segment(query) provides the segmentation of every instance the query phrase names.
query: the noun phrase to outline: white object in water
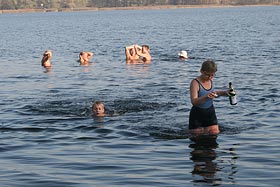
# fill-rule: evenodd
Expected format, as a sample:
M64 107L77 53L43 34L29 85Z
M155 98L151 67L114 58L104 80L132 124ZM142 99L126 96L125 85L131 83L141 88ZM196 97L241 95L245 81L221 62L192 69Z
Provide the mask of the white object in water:
M181 50L183 51L181 51L178 53L179 57L185 58L189 58L188 57L187 51Z

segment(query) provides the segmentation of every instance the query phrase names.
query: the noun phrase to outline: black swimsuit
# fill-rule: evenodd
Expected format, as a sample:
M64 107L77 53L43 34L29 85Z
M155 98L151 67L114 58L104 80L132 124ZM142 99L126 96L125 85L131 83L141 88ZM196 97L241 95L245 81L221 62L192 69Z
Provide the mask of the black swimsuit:
M202 127L204 128L209 126L216 125L217 125L217 119L214 106L213 105L213 101L212 99L208 99L207 101L202 104L198 106L193 106L191 109L189 119L189 129L196 129ZM200 97L208 93L213 91L214 89L212 85L210 89L205 89L197 79L195 79L198 83L200 87L198 94L199 98Z

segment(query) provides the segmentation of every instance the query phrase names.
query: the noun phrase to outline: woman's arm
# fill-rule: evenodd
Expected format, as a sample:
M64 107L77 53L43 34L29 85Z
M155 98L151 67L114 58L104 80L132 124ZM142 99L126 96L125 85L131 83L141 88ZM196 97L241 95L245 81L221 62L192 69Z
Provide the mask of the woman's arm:
M229 90L217 90L219 91L215 91L218 96L229 96Z

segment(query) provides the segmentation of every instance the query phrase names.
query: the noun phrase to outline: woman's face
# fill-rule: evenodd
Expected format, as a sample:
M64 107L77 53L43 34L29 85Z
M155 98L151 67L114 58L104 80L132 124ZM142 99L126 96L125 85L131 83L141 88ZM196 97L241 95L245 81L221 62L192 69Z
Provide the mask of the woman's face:
M202 71L202 75L204 79L205 77L205 80L214 80L212 79L216 76L215 72L212 72Z

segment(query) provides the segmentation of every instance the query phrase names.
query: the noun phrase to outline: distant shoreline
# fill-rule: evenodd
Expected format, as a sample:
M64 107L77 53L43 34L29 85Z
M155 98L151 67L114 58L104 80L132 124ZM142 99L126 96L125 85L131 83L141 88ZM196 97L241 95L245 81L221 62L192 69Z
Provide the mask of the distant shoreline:
M27 9L7 10L0 10L0 14L19 13L25 13L44 12L67 12L86 11L96 11L115 10L151 10L166 9L170 9L189 8L226 8L243 7L247 6L248 7L270 6L279 6L280 4L258 4L256 5L163 5L149 6L145 6L125 7L109 7L99 8L95 7L85 8L62 8L42 9Z

